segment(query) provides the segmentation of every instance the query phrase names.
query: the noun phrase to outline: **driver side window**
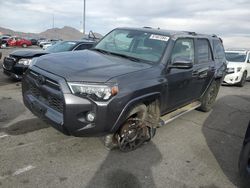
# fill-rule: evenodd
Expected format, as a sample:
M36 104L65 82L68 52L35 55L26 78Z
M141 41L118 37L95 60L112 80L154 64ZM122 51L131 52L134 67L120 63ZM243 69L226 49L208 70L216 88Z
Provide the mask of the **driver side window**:
M172 62L176 59L181 59L190 61L194 63L194 43L193 39L184 38L182 39L178 39L175 43L173 50L172 49L171 62Z

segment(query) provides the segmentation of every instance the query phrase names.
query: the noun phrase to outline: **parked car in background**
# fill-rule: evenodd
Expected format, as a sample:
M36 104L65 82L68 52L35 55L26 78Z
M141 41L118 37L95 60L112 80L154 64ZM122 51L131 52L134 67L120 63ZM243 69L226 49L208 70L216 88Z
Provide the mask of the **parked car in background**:
M63 40L57 39L49 39L51 40L42 41L39 43L39 47L41 47L43 49L45 49L49 46L51 46L57 42L61 41ZM45 44L47 46L44 48Z
M228 62L227 67L227 74L224 79L223 84L234 85L238 85L242 87L243 87L246 81L246 80L250 78L250 50L228 50L224 53L226 53L226 58Z
M61 41L63 42L59 42L54 45L49 47L45 50L21 50L15 51L9 54L9 56L4 58L3 65L3 72L8 76L17 80L21 79L23 75L23 74L27 69L31 62L33 58L41 56L46 54L53 53L63 52L67 51L71 51L82 50L90 48L95 44L93 41Z
M37 39L33 38L27 38L27 40L31 41L32 45L37 45Z
M50 43L46 44L43 45L42 49L45 50L49 47L57 43L59 41L51 41Z
M8 45L8 46L12 46L12 47L16 46L25 48L32 45L31 41L28 40L20 37L12 37L7 41Z
M10 38L10 36L6 35L2 35L1 37L0 35L1 43L2 43L1 46L6 46L4 47L8 46L8 41Z
M39 47L42 48L43 48L44 45L51 44L51 42L47 41L42 41L40 42L39 43Z
M38 39L37 42L38 47L40 44L40 42L47 41L47 39L42 37Z
M245 178L250 178L250 121L245 135L245 136L241 152L239 159L239 171L241 176Z
M192 32L172 31L148 28L117 28L100 40L92 49L81 52L67 52L48 55L35 59L27 71L22 82L22 89L24 104L37 116L47 120L53 127L65 134L79 137L84 136L105 136L105 145L111 148L116 145L123 152L134 150L155 136L156 128L163 125L188 112L197 108L205 112L211 109L215 101L226 70L226 60L223 46L219 37L199 34Z

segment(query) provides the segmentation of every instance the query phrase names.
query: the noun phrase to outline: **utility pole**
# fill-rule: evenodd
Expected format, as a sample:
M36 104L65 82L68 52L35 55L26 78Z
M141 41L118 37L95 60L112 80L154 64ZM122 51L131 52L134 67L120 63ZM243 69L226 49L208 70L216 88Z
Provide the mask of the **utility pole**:
M83 7L82 18L82 22L83 26L82 24L83 34L85 34L85 24L86 10L86 0L83 0Z
M54 12L53 14L52 17L53 15L52 20L52 27L54 30Z
M56 38L56 34L54 28L54 12L53 14L52 27L54 34L53 33L53 38Z

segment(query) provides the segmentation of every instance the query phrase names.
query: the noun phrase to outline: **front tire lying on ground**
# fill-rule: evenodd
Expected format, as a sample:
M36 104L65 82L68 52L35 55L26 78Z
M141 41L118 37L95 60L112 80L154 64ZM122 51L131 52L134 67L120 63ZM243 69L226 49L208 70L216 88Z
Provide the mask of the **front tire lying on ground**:
M219 80L217 81L213 81L205 93L202 97L200 101L201 102L201 106L197 109L200 110L202 110L200 111L206 112L210 111L216 99L217 95L219 91L220 86L220 82Z

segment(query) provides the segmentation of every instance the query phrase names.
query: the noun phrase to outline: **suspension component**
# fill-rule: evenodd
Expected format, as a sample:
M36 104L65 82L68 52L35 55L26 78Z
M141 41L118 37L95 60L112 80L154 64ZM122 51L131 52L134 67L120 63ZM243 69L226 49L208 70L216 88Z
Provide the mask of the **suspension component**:
M129 118L118 133L117 134L117 138L119 149L124 152L126 152L134 150L142 145L145 141L150 140L151 136L149 129L140 119L134 118Z

